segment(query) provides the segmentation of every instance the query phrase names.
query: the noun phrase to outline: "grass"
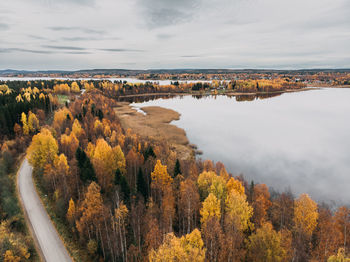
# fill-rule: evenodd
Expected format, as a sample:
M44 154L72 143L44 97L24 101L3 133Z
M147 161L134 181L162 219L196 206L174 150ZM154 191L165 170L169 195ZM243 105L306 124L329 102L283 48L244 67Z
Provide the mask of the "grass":
M65 105L65 103L69 100L69 96L60 94L57 95L58 100L61 105Z
M2 207L2 211L8 215L7 219L9 220L18 221L13 225L16 225L13 232L15 234L19 234L23 236L20 240L25 241L28 245L30 255L29 261L41 261L37 253L34 245L34 241L32 238L26 223L25 222L23 211L20 207L20 203L16 189L16 175L20 167L23 157L18 157L16 162L11 162L14 160L10 160L7 164L11 166L10 171L11 172L7 172L6 164L4 164L5 159L0 159L0 206Z

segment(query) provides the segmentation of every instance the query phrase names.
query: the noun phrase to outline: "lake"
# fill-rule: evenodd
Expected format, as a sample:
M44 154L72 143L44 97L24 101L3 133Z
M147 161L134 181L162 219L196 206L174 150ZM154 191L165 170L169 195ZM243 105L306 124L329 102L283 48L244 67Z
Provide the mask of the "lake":
M250 101L245 101L241 98L222 96L208 96L199 99L191 96L178 97L167 99L159 99L142 103L133 103L135 107L152 106L159 106L175 110L181 114L181 119L172 123L185 130L190 141L198 146L198 149L203 151L202 159L209 159L223 162L229 172L234 175L243 174L247 181L253 180L257 183L264 183L276 190L281 191L290 188L294 194L307 193L316 200L341 204L349 203L350 194L350 89L318 89L304 92L288 93L265 99L254 99Z

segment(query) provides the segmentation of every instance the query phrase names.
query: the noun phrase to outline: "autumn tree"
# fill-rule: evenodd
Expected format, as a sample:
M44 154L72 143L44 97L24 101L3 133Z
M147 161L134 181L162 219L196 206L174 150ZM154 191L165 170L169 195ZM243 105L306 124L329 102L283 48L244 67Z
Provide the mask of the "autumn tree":
M35 114L30 111L29 110L28 117L28 126L29 130L31 133L35 133L39 128L39 121L36 116Z
M74 223L76 214L76 210L74 200L71 198L69 202L69 205L66 216L67 218L67 219L71 225Z
M267 212L271 205L272 205L270 199L270 194L268 190L268 187L264 184L258 184L254 186L253 198L252 205L254 210L253 215L253 221L256 226L256 227L260 227L267 219Z
M21 119L22 125L23 135L28 135L29 133L29 127L27 121L27 117L25 113L23 111L21 115Z
M225 247L227 244L227 248L223 250L221 256L223 260L229 261L233 261L238 260L242 258L244 254L242 247L243 239L243 235L244 231L254 228L250 221L253 214L253 209L246 200L246 196L239 194L236 190L232 190L227 196L225 203L225 215L224 219L225 237Z
M111 187L114 178L115 172L119 167L120 170L125 168L125 160L124 155L119 146L112 149L110 145L102 138L97 140L95 149L94 149L92 161L96 172L99 183L103 189L107 189Z
M58 151L58 146L57 142L48 129L44 128L37 135L33 136L32 141L27 151L29 161L31 165L35 168L39 169L43 169L47 164L52 163L55 159L57 155Z
M180 186L180 192L179 201L178 205L180 214L180 226L183 232L189 234L196 226L196 219L200 204L199 194L195 184L192 180L188 178L184 181L181 181Z
M315 237L314 243L313 258L319 261L326 261L330 255L335 255L339 247L342 246L342 233L336 226L336 221L331 212L328 208L324 207L319 207L319 213L318 224L316 228L314 233Z
M294 254L294 259L297 261L306 261L309 255L311 237L313 232L317 225L318 213L317 208L317 204L306 194L302 194L295 202L294 213L295 235L296 235L294 241L295 241L294 246L295 250Z
M344 206L340 206L334 215L336 228L340 233L341 231L341 236L342 246L345 254L349 253L348 252L350 241L350 209Z
M166 188L170 186L172 184L173 180L167 171L167 166L163 165L162 164L160 160L157 160L157 162L154 168L154 170L151 174L152 184L151 182L151 187L155 192L156 200L161 200L163 194L166 190Z
M287 254L283 247L282 241L283 241L281 233L275 231L270 223L266 222L266 223L262 224L261 228L258 228L256 232L249 237L248 246L248 260L254 262L281 262L286 261L286 256Z
M185 236L178 238L172 233L166 235L163 243L156 251L152 250L149 255L149 261L155 262L168 261L180 261L189 262L194 261L199 262L205 260L205 250L203 247L204 244L199 230L195 228L195 230Z

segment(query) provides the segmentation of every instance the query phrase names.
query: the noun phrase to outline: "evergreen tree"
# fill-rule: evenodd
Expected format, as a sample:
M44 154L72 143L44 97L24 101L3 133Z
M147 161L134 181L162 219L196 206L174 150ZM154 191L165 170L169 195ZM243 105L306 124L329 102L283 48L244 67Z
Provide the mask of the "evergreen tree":
M177 175L182 173L181 170L181 168L179 160L177 159L175 164L174 171L174 177L178 176Z
M146 182L144 178L143 173L141 168L140 167L138 172L137 179L137 192L138 192L143 196L146 201L147 198L147 187Z

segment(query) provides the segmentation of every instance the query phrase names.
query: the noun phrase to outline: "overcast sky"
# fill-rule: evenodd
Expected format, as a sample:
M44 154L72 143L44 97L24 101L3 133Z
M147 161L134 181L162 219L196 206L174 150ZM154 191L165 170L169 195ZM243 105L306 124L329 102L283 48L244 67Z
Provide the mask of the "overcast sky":
M118 68L139 69L162 68L278 68L350 68L350 0L0 0L0 69L69 69Z

